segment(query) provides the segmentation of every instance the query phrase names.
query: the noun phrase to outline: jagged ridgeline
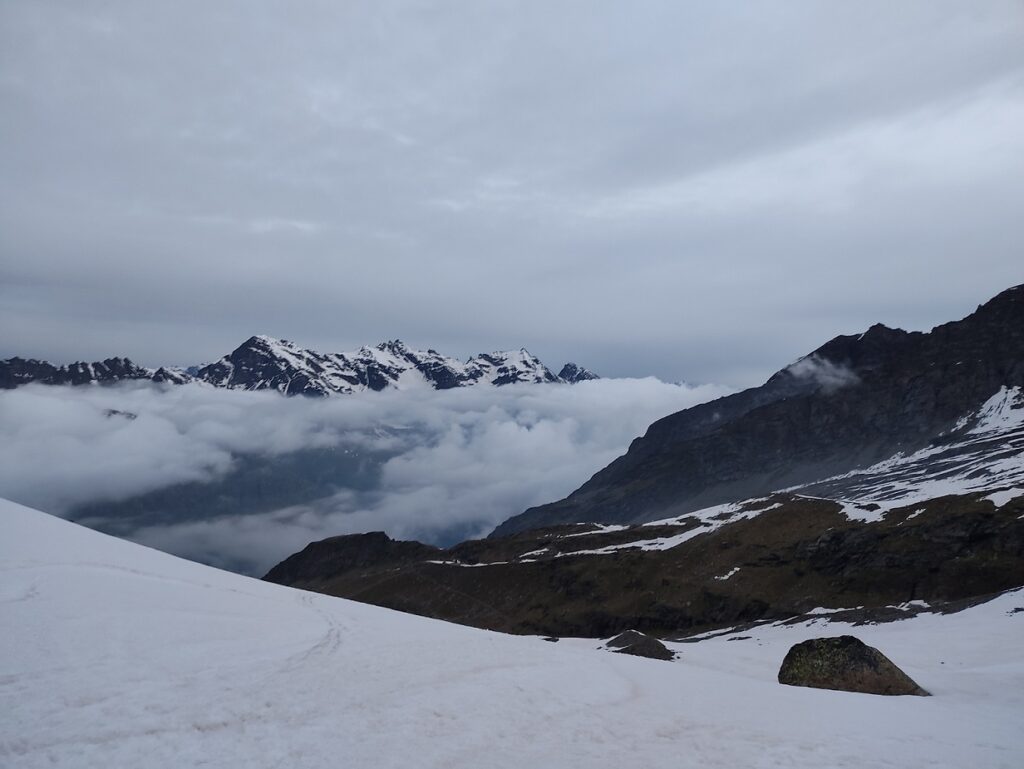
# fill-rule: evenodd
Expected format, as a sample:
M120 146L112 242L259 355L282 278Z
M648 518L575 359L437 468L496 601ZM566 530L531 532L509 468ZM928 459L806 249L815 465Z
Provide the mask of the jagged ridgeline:
M497 527L496 537L535 528L575 522L635 523L676 516L714 505L767 494L780 489L817 482L902 455L953 442L991 399L1024 386L1024 285L1002 292L964 319L938 326L928 333L908 332L877 325L858 335L836 337L796 363L779 371L761 386L690 408L658 420L620 457L563 500L532 508ZM833 497L857 479L839 479L812 493ZM1012 420L1015 401L1011 395L1003 416ZM914 482L910 469L905 482Z
M484 384L498 386L517 383L574 383L598 378L596 374L573 363L567 363L557 375L526 349L479 354L463 361L445 356L434 350L415 350L396 340L346 353L323 353L300 347L289 341L254 335L216 362L187 370L165 367L154 369L139 366L128 359L119 357L91 363L78 362L59 367L44 361L14 357L0 362L0 389L10 389L33 382L55 385L107 384L121 381L148 380L159 383L180 384L196 381L223 388L249 390L274 390L287 395L325 396L358 392L429 387L440 390Z
M968 317L919 334L874 325L860 336L839 336L754 388L659 419L619 458L564 500L531 509L501 524L490 538L443 549L390 541L384 534L338 537L315 543L270 570L268 580L472 625L511 632L604 637L631 628L672 636L811 614L874 622L923 609L947 610L1024 584L1024 286L1001 293Z

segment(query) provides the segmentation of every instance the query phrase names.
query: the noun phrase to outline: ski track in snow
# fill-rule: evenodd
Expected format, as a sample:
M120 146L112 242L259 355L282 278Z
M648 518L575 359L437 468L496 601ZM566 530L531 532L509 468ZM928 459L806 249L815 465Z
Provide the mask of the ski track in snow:
M6 768L63 767L542 767L1007 767L1024 766L1024 647L1024 590L954 615L923 615L893 624L852 628L828 624L825 616L794 626L774 625L672 647L681 654L672 664L609 653L595 639L564 639L556 644L471 629L243 578L114 539L12 503L0 502L0 764ZM788 646L806 638L852 632L890 657L936 696L890 698L780 686L774 679Z

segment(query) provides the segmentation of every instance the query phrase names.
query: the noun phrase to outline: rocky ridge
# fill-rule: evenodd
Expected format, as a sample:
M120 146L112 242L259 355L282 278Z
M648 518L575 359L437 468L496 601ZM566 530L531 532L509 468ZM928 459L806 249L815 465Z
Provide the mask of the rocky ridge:
M498 538L465 542L445 550L388 539L383 533L337 537L313 544L275 566L264 580L487 629L521 634L605 638L630 629L674 639L738 625L775 621L805 615L846 615L852 610L891 618L1024 586L1024 490L1012 498L983 492L947 496L892 509L876 520L850 516L843 503L788 494L717 507L671 520L631 526L570 524Z
M620 457L563 500L533 508L500 524L494 536L570 522L635 523L678 515L720 503L757 496L865 468L901 453L905 455L942 444L967 414L975 413L999 391L1024 385L1024 285L1002 292L964 319L939 326L927 333L908 332L876 324L860 335L837 337L776 374L761 386L688 409L659 420Z
M535 356L525 350L482 353L463 361L444 356L434 350L414 350L398 339L347 353L326 354L300 347L288 341L255 335L219 360L188 372L171 368L151 369L139 366L126 358L114 358L94 363L76 363L58 367L44 361L16 358L0 361L0 389L10 389L33 382L57 385L108 384L129 380L174 384L196 381L223 388L247 390L274 390L287 395L325 396L358 392L425 387L441 390L482 384L496 386L520 383L572 383L598 378L595 374L571 363L561 369L566 376L556 375Z

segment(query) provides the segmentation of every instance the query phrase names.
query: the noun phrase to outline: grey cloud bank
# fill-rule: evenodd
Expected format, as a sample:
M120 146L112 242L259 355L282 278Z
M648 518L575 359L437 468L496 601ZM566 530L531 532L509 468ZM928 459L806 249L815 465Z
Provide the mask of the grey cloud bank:
M302 3L67 3L12 0L0 7L0 355L16 354L65 361L127 354L145 365L190 364L216 358L253 333L266 333L330 352L396 337L462 357L485 350L526 347L553 365L574 359L603 374L752 384L838 333L859 332L875 322L919 330L965 314L1003 288L1020 282L1024 177L1024 8L1017 2L795 3L734 6L718 3Z
M217 516L201 507L197 515L120 520L117 531L132 539L191 558L256 574L313 540L344 533L383 529L396 537L435 540L456 531L460 536L482 535L500 521L529 507L564 496L619 454L657 418L729 391L717 386L687 387L643 379L590 381L574 385L520 385L476 390L383 392L324 399L288 398L267 392L225 391L203 386L27 387L0 393L0 496L65 516L82 503L94 502L102 519L104 504L185 482L214 483L223 479L249 455L266 456L278 465L293 452L333 447L374 458L369 471L317 499L276 509ZM275 484L273 470L260 481Z

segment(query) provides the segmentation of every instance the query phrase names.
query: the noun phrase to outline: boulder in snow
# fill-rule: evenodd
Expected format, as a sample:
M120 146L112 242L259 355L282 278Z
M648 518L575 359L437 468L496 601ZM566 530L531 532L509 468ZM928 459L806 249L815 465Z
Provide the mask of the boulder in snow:
M908 695L929 696L928 692L923 689L878 650L865 644L854 636L845 636L813 639L794 645L785 657L778 675L781 684L883 695Z
M662 643L656 639L634 630L629 630L608 641L606 645L614 652L663 660L670 660L674 659L675 654Z

